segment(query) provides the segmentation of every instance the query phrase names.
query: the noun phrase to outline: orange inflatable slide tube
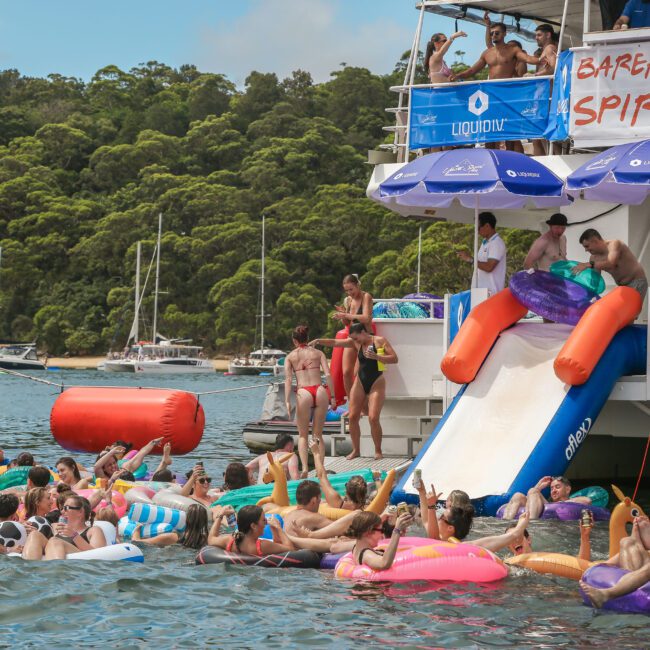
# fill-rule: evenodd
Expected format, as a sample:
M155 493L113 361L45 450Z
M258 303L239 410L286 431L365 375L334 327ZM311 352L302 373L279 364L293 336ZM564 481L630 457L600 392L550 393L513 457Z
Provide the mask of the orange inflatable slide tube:
M345 403L346 395L343 378L343 372L342 363L344 348L333 347L330 364L330 369L337 405L339 406ZM335 336L336 340L344 340L348 338L349 332L349 327L345 327L337 332Z
M508 288L506 288L475 307L470 312L441 362L441 370L449 380L459 384L464 384L473 381L478 371L501 332L509 327L525 316L528 310L512 294Z
M640 312L643 302L639 293L634 289L624 286L619 286L589 307L580 320L559 353L554 363L554 370L560 380L571 385L581 385L587 381L594 368L618 331L632 322Z

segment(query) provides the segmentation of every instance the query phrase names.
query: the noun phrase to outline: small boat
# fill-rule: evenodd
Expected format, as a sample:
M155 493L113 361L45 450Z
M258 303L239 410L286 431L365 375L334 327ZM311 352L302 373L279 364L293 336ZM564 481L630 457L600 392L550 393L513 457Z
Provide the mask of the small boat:
M0 348L0 369L21 370L45 370L47 365L38 359L35 343L13 343Z

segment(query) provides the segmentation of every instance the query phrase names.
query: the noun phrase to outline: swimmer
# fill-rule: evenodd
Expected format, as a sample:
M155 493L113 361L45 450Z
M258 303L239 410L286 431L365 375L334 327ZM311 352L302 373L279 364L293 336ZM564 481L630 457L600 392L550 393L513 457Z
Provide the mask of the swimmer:
M59 481L69 486L73 489L86 489L89 487L89 483L88 479L82 478L77 462L71 457L61 457L56 463L56 469L59 476Z
M121 445L117 445L102 453L97 457L94 468L94 473L97 478L109 478L119 469L118 460L121 460L126 452L126 447ZM160 437L152 440L141 449L137 453L134 457L121 463L121 469L134 473L142 464L146 455L163 442L164 437Z
M210 507L215 500L214 496L208 494L213 479L206 473L203 465L196 464L188 480L180 492L181 496L191 498L203 505Z
M405 533L413 518L410 514L402 514L397 519L395 527L391 535L389 545L384 549L375 549L384 536L384 531L381 519L375 512L360 512L355 515L347 535L356 540L353 550L353 556L357 564L364 564L377 571L386 570L392 566L399 544L401 536Z
M189 506L186 516L186 525L185 530L181 533L174 531L157 535L146 539L141 539L141 531L143 524L136 526L131 537L132 541L144 543L150 545L161 547L169 546L175 544L180 544L187 548L199 549L206 545L209 532L207 510L198 504ZM222 517L234 513L233 508L229 507L224 509L220 516Z
M288 480L297 480L299 476L298 457L293 453L295 448L294 440L292 435L287 433L280 433L276 436L274 450L271 454L276 462L290 454L292 454L291 458L282 463L286 476ZM249 481L253 482L255 469L257 471L257 484L264 484L264 477L268 469L269 464L266 451L245 465L249 475Z

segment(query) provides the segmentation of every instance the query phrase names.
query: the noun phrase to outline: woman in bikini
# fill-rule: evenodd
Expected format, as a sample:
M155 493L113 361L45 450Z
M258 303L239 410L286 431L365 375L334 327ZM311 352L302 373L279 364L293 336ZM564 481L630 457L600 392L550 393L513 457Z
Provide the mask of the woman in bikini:
M375 570L387 570L392 566L401 536L406 530L412 519L411 514L403 514L398 517L388 545L385 549L375 549L384 536L384 527L380 516L372 512L360 512L354 518L346 535L357 540L352 551L355 560L359 565L364 564Z
M296 375L296 421L299 434L298 449L301 465L301 478L306 478L308 473L308 441L310 418L313 408L312 433L324 450L322 435L328 404L336 409L336 402L327 359L323 353L308 346L308 326L300 325L294 329L292 336L295 349L285 359L285 396L287 411L291 415L290 393L292 388L293 375ZM322 386L321 373L325 375L328 391Z
M263 510L260 506L249 505L241 508L237 514L237 531L231 534L219 535L222 516L216 516L208 536L208 544L225 549L225 551L261 557L268 554L285 552L295 550L295 547L285 534L276 518L272 517L267 523ZM272 530L274 540L260 539L268 522Z
M370 429L375 448L375 459L383 458L381 446L383 433L380 422L380 415L385 399L386 382L383 376L383 364L398 364L398 356L386 338L368 333L361 322L350 326L348 339L315 339L311 344L332 347L352 348L356 350L358 362L358 373L351 390L349 412L349 429L353 449L346 459L352 459L360 456L360 419L363 407L367 404Z
M449 83L452 71L444 60L444 56L448 51L456 38L468 36L464 31L458 31L447 38L443 33L437 33L433 35L427 46L424 59L424 65L431 84Z
M367 292L362 291L359 279L355 273L344 276L343 286L346 296L343 306L336 305L332 318L340 321L346 328L355 323L362 323L368 332L372 333L372 311L373 307L372 296ZM357 360L353 349L347 349L343 351L342 362L343 382L346 395L350 398L355 377Z

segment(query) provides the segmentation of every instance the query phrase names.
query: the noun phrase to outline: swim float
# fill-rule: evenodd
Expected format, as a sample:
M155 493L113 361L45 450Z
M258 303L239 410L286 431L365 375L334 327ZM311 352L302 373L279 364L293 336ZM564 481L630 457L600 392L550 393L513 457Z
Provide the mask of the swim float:
M560 260L552 264L550 268L551 273L560 277L578 284L584 287L588 290L596 294L601 294L605 288L605 282L601 274L593 269L588 268L575 275L570 271L579 263L575 261Z
M603 609L623 613L634 613L650 615L650 581L643 586L632 592L623 596L609 600L603 605ZM598 588L608 588L614 586L623 576L629 572L619 567L602 564L597 564L586 571L582 577L583 581L589 585ZM579 590L585 605L593 607L593 605L582 589Z
M529 270L517 272L510 277L509 287L514 297L523 305L536 314L554 322L572 325L576 325L589 307L598 299L598 295L582 285L546 271Z
M200 550L195 559L196 565L219 564L225 564L254 566L270 568L309 568L316 569L320 568L320 555L313 551L303 549L266 555L260 557L226 551L225 549L212 546L206 546Z
M110 503L104 500L100 501L98 505L92 509L96 512L101 508L106 507L111 504L118 517L122 517L126 513L127 507L127 503L124 494L113 489ZM87 499L96 491L90 488L88 489L74 490L75 493Z
M370 581L402 581L425 580L464 582L492 582L506 578L508 571L503 562L493 553L485 548L468 543L455 543L425 538L407 537L401 539L392 567L382 571L376 571L365 565L357 565L352 553L347 553L336 564L335 575L340 578L349 578ZM388 547L390 540L383 540L377 547L384 549Z
M580 518L582 510L589 510L592 514L595 521L609 521L611 514L607 509L600 507L577 502L567 501L546 503L539 519L556 519L564 521L576 521ZM502 518L507 504L503 504L497 511L496 518ZM525 507L520 507L517 513L517 518L525 511Z

